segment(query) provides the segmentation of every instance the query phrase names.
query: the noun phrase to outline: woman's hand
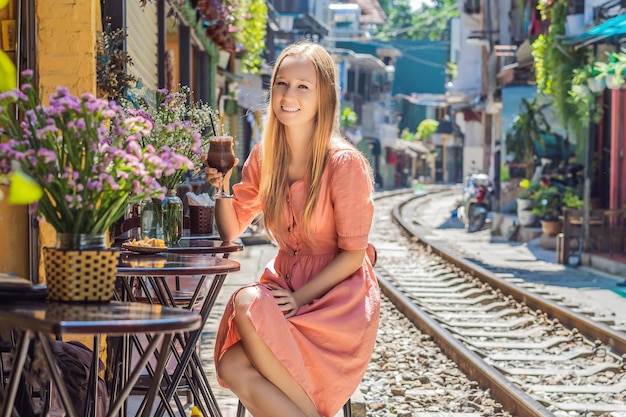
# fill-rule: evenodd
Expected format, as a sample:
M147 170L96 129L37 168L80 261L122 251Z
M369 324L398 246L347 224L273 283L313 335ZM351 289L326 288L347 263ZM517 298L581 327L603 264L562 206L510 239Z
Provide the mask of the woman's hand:
M270 289L279 308L287 318L295 316L299 308L299 306L292 292L288 290L284 289L280 287L271 286Z
M222 180L222 174L215 168L206 165L205 170L206 180L213 186L217 188ZM229 185L229 181L232 174L232 167L224 176L223 181L224 179L224 187L226 190ZM235 157L235 162L233 168L239 165L239 159ZM203 162L206 164L206 156L203 156Z

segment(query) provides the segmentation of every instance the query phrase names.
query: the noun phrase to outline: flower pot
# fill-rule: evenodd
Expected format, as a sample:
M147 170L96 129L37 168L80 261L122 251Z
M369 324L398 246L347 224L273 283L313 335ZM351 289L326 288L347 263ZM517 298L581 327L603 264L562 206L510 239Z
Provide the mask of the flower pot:
M521 210L523 211L518 211L518 221L521 227L529 227L533 225L536 221L536 215L530 210Z
M609 74L605 77L606 79L606 87L610 89L620 89L623 83L624 83L624 79L620 76L613 74Z
M591 92L597 93L602 92L606 86L604 78L601 78L591 77L587 79L587 83L589 88Z
M521 211L527 210L531 210L532 209L532 205L533 203L531 199L521 198L516 199L517 205L517 209L518 213Z
M99 235L77 234L68 234L58 233L56 247L44 247L44 265L47 288L47 298L52 301L73 302L106 302L112 299L116 276L119 251L106 248L106 237L103 233Z
M542 220L541 223L542 230L546 235L551 236L555 236L562 231L562 222L559 220Z

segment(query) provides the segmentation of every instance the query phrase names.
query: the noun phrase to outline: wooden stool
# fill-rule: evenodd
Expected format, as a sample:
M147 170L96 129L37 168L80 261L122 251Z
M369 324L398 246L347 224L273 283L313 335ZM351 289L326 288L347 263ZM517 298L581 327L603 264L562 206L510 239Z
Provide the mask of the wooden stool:
M346 417L352 417L351 408L351 402L349 398L348 401L344 404L343 409L343 416ZM238 403L237 412L236 416L239 417L245 417L246 413L246 409L240 401Z

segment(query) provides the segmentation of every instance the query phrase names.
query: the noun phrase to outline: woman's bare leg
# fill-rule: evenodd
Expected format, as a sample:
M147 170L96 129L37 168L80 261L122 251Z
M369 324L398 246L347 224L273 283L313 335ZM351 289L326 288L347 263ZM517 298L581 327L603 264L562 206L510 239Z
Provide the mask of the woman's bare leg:
M302 410L281 391L258 372L250 362L241 343L237 343L227 350L218 364L218 373L221 378L237 396L249 412L256 417L306 417Z
M315 417L319 415L314 405L305 392L282 364L278 360L258 334L246 314L248 306L256 296L256 291L260 290L255 287L249 287L238 292L235 298L235 326L241 338L243 350L251 366L257 370L259 374L283 393L307 416Z

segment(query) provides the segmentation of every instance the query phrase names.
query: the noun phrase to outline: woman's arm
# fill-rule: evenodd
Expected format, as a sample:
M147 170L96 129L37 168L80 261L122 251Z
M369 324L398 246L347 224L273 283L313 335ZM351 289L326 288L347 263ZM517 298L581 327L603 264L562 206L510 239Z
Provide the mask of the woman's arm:
M295 315L300 307L309 303L315 299L321 297L338 284L350 276L362 266L363 260L366 253L366 249L360 250L344 250L316 276L298 290L294 292L278 287L271 288L278 305L287 318Z
M241 236L246 229L248 225L240 223L237 217L236 212L233 206L233 202L231 198L216 199L215 214L215 220L220 237L222 241L227 242L231 241Z

